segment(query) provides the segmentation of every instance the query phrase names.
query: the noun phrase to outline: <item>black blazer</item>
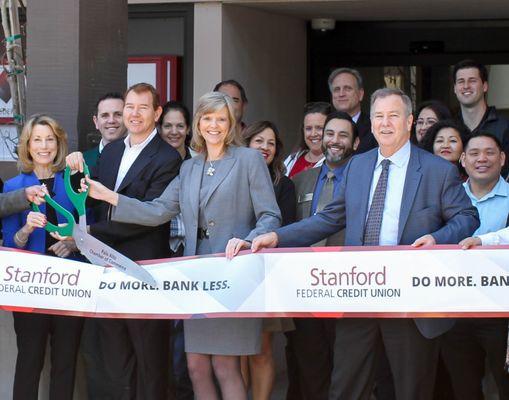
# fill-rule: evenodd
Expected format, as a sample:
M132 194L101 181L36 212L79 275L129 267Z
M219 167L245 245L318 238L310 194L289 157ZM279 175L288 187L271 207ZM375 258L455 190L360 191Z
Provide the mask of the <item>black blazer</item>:
M109 204L101 203L96 208L96 223L91 226L91 234L133 260L137 260L170 257L169 243L169 222L157 227L152 227L114 222L110 220ZM165 142L157 134L142 151L129 170L117 191L119 194L145 201L152 200L160 196L171 180L178 174L181 162L181 156L173 147ZM114 190L118 172L125 147L123 138L109 144L104 148L96 166L91 171L92 177L96 179L110 189Z
M370 150L379 146L371 130L371 121L369 116L362 111L356 124L358 130L359 138L360 142L355 154L360 154Z
M296 218L296 201L295 186L292 180L286 176L282 176L277 185L274 185L274 189L277 203L281 213L282 219L281 227L295 222Z

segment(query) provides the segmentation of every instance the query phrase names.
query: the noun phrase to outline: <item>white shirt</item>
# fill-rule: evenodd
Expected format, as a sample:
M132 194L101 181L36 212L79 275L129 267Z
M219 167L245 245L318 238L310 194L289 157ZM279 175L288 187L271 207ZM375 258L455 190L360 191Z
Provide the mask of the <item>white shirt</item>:
M357 113L353 116L352 117L352 121L353 119L354 123L358 123L357 122L360 116L361 112L360 110L358 113Z
M481 235L477 235L481 240L482 245L498 245L509 244L509 227L507 227L502 229L495 232L492 232Z
M121 162L118 170L116 182L114 191L117 191L126 175L133 164L136 160L139 155L142 151L155 136L157 134L157 130L155 128L150 135L142 142L138 144L131 146L130 141L131 134L128 135L124 140L125 147Z
M398 245L398 234L399 218L404 187L407 169L410 157L411 146L409 140L405 145L389 158L390 162L386 194L379 242L380 245ZM377 162L373 174L368 206L368 211L371 205L375 189L381 174L382 168L381 162L386 158L382 156L379 148Z

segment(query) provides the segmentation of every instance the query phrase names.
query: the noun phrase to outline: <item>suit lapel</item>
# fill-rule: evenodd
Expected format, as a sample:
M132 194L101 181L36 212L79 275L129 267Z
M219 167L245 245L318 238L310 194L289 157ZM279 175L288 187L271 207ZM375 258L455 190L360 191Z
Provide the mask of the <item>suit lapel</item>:
M410 213L419 185L422 175L420 171L420 162L418 153L415 147L411 145L411 150L409 162L406 175L401 204L398 228L398 244L400 243L402 234Z
M318 178L320 174L321 170L321 166L316 168L312 168L310 175L309 180L306 180L305 190L304 191L304 195L308 193L313 193L313 197L310 202L306 202L309 207L305 212L306 212L305 216L311 216L312 202L313 204L314 198L314 193L316 189L316 187L318 183ZM316 195L320 196L320 192Z
M135 161L129 169L126 175L122 181L117 191L119 193L126 187L135 179L136 179L144 168L150 163L152 159L156 154L159 148L159 146L161 139L157 133L141 152L138 156Z
M361 211L359 214L361 218L358 225L362 228L360 229L361 239L361 244L364 233L365 224L368 212L368 208L370 192L371 189L374 172L378 158L378 150L376 150L371 153L370 157L367 161L367 164L365 168L360 168L361 175L355 184L358 184L361 190L359 198L360 200L359 206ZM366 182L366 184L360 184L360 182Z
M114 190L119 169L123 154L125 149L125 145L123 141L122 141L117 144L111 144L108 146L115 146L111 148L111 154L108 155L108 161L103 158L102 161L101 173L104 173L104 181L100 182L102 183L111 190ZM104 164L105 162L111 163L109 167L105 167Z
M236 163L236 158L232 156L234 150L230 147L226 152L225 156L221 159L212 178L212 180L209 191L203 200L203 206L207 206L206 205L210 198L217 188L226 177L232 170L235 163Z
M199 154L193 159L193 163L190 174L190 183L185 190L187 190L191 208L194 214L196 221L198 221L199 215L199 202L201 182L205 159L203 154Z

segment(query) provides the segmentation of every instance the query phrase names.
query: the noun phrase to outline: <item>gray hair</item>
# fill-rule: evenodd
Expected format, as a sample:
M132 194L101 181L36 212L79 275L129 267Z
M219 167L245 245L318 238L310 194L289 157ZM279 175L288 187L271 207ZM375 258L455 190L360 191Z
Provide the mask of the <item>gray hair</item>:
M328 84L331 94L333 90L332 85L333 80L340 74L346 73L350 74L354 76L356 80L358 89L363 89L363 80L361 75L358 70L350 68L341 67L334 70L333 70L329 76L328 80Z
M370 108L370 116L373 117L374 108L373 106L376 100L379 99L385 98L389 96L395 95L400 97L403 102L405 106L406 112L406 117L412 115L412 101L402 90L393 88L382 88L377 90L371 95Z

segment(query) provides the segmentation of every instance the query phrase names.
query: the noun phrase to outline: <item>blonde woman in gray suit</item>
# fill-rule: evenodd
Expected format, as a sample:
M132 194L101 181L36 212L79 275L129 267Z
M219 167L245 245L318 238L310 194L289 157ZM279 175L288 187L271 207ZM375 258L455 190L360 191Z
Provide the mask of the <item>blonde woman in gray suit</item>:
M225 252L230 259L241 250L250 247L250 241L259 234L273 230L280 225L281 216L276 201L269 172L261 154L256 150L240 147L231 97L218 92L212 92L203 96L199 101L193 121L193 136L191 145L199 154L183 163L178 177L173 180L160 197L150 202L142 202L118 194L89 179L90 196L108 202L116 207L113 211L113 220L144 225L159 225L182 213L186 234L184 255L197 255ZM240 371L239 356L260 353L261 319L202 319L184 321L185 342L189 371L196 399L219 400L213 378L214 374L219 383L222 400L239 400L248 399Z

